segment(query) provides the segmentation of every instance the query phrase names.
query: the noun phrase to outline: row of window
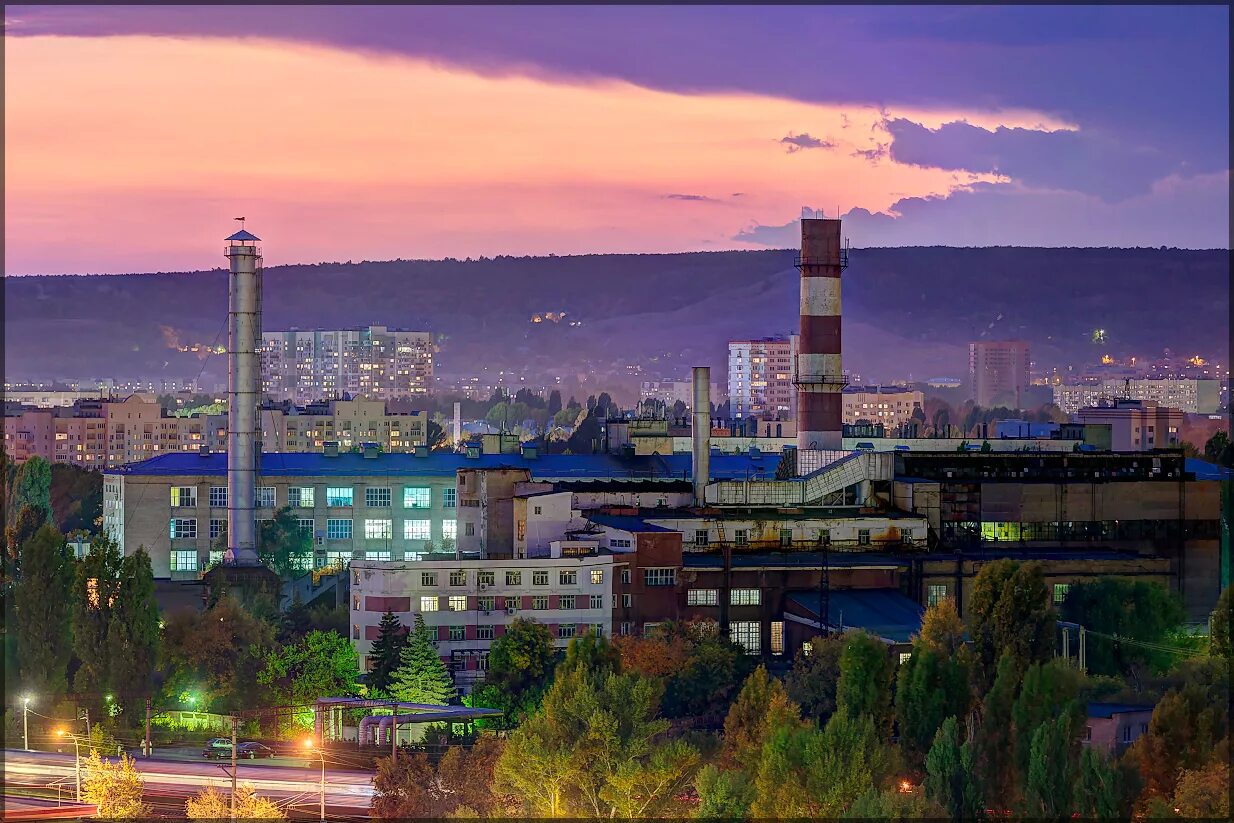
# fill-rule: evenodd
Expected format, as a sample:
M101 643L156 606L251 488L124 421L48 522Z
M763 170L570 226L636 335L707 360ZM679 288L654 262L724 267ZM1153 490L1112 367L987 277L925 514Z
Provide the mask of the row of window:
M453 587L468 586L469 574L467 570L457 570L449 572L449 585ZM559 585L577 585L579 581L579 571L561 569L557 576ZM491 586L496 584L496 571L490 570L477 571L477 584L481 586ZM541 586L549 585L550 575L549 570L534 570L531 576L532 585ZM523 572L506 570L504 574L505 586L522 586ZM438 572L421 572L421 586L430 588L438 585ZM598 585L604 582L604 569L591 569L589 573L590 583ZM359 575L356 571L354 582L359 584Z
M945 521L940 526L940 534L943 541L961 542L1015 542L1056 541L1218 539L1220 532L1219 520L1188 520L1181 524L1175 519L1153 520L1068 521L1030 522L998 521L989 522L969 521Z
M710 538L709 531L704 528L694 531L693 544L697 546L709 546ZM749 541L749 529L735 529L733 533L733 545L747 545ZM793 529L780 529L779 534L779 542L781 546L791 547L793 543ZM858 545L869 545L871 541L871 531L867 529L858 529L856 537ZM903 540L910 543L916 536L914 529L901 529L900 533ZM818 536L823 542L829 544L833 539L830 530L823 530Z
M927 584L927 606L933 606L950 596L949 584ZM1055 583L1052 587L1052 600L1055 605L1063 602L1070 588L1070 584L1062 583Z
M331 518L326 520L326 538L334 540L351 540L353 535L353 520L348 518ZM364 535L366 539L383 539L388 540L393 538L393 525L391 519L365 519L364 524ZM431 540L431 519L403 520L403 538L407 540ZM198 536L197 518L172 518L170 522L170 538L175 539L194 539ZM450 540L457 539L457 520L442 520L441 538ZM211 540L217 539L226 529L226 519L210 519L209 524L209 536ZM299 534L310 537L315 536L315 521L311 518L298 519Z
M688 589L687 594L687 605L694 606L719 606L719 589ZM761 589L731 589L730 594L730 605L738 606L761 605Z
M574 610L578 608L597 610L606 608L604 594L589 595L586 600L580 601L577 595L558 595L558 610ZM452 595L445 598L447 611L459 612L468 610L468 598L464 595ZM441 598L435 595L419 597L419 612L436 612L441 610ZM550 598L546 595L538 595L531 598L531 611L550 611ZM495 596L482 596L477 599L476 609L485 612L491 612L497 609ZM503 606L506 613L515 613L520 610L521 598L515 597L505 597ZM356 595L353 599L353 608L358 611L361 607L360 597Z
M414 509L431 509L431 489L427 487L403 487L403 508ZM287 505L294 508L313 508L315 504L315 486L287 488ZM390 508L392 504L392 491L390 487L368 487L364 489L365 506L371 508ZM354 489L350 487L330 487L325 490L327 507L352 507L354 502ZM176 507L197 507L197 488L192 486L171 488L171 506ZM256 506L273 509L276 505L276 487L259 487L256 491ZM212 508L223 508L227 506L227 486L211 486L209 494L209 503ZM440 492L442 508L456 508L456 488L442 488Z

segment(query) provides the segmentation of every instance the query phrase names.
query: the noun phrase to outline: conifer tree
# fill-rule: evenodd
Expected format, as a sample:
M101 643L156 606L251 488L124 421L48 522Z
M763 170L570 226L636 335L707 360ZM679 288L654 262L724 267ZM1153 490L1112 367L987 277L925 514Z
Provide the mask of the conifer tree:
M407 632L392 611L388 611L382 616L379 626L378 636L371 646L370 658L373 662L369 675L369 685L374 689L385 691L389 689L391 677L400 664L400 655L408 640Z
M111 666L110 685L124 696L120 700L131 716L136 717L136 707L152 689L152 677L157 661L160 639L159 618L154 596L154 587L150 556L140 546L135 553L123 558L119 582L107 632L107 645L112 661L119 664Z
M14 592L15 620L11 625L16 634L16 652L22 688L44 695L63 693L67 687L66 672L72 649L67 594L73 575L73 561L62 536L51 524L44 524L21 549L21 575Z
M418 613L414 626L400 654L400 664L390 678L390 690L396 699L412 703L447 705L456 692L451 677L439 656L429 630Z

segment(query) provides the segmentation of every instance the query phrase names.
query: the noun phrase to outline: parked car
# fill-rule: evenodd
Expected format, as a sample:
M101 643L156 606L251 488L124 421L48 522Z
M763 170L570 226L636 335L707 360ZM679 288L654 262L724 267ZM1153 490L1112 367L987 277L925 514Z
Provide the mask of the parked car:
M246 742L239 745L237 749L237 756L240 758L254 759L259 758L272 758L276 756L276 752L273 748L257 742Z
M253 741L238 742L236 753L238 759L274 758L276 753L271 747ZM222 745L214 745L217 740L210 740L203 752L203 756L209 759L231 759L231 740L224 740Z
M207 758L215 758L230 757L232 742L230 738L214 738L207 741L203 750L203 756Z

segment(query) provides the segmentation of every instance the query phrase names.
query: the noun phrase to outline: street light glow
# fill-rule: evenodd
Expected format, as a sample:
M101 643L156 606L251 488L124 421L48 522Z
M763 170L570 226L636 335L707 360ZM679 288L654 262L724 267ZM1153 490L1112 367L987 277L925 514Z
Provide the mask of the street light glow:
M305 739L303 745L308 749L314 749L314 741L310 738Z

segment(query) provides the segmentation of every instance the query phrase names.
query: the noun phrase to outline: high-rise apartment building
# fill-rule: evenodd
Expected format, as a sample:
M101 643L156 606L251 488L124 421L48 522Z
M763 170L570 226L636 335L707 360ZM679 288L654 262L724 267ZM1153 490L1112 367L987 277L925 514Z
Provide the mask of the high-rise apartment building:
M375 400L387 400L426 394L432 390L434 345L431 333L393 329L381 325L348 330L293 330L262 333L262 388L264 396L276 401L289 400L298 404L338 398L345 393L354 397Z
M998 406L1022 408L1025 388L1029 385L1029 347L1027 341L978 341L969 344L969 368L970 396L977 405L988 408Z
M1213 414L1220 408L1221 380L1188 378L1134 379L1107 378L1102 380L1071 385L1053 386L1054 402L1063 412L1072 413L1081 409L1111 403L1118 398L1152 402L1191 414Z
M787 337L771 337L752 340L729 341L728 385L731 414L735 417L779 418L786 419L793 417L796 404L796 388L793 382L793 366L798 346L798 335Z

